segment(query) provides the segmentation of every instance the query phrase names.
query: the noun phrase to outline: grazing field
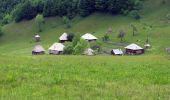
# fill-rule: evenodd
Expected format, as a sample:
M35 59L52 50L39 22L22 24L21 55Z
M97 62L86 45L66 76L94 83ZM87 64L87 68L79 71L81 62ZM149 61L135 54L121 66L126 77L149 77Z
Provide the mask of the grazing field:
M58 42L58 37L64 32L79 34L80 36L88 32L92 33L99 38L100 45L105 52L110 53L111 49L118 48L124 49L125 46L132 43L136 43L143 47L146 41L148 34L152 48L146 51L144 55L134 56L113 56L109 55L85 56L76 56L72 55L62 56L52 56L47 54L40 56L32 56L31 52L35 44L34 37L36 33L36 27L35 20L25 21L18 23L11 23L2 27L4 34L0 39L0 100L69 100L142 100L170 100L170 58L165 49L170 47L170 21L165 16L170 13L169 10L170 9L169 4L162 5L162 0L149 0L144 3L144 8L140 11L142 19L138 21L128 16L113 15L102 13L95 13L85 18L77 17L71 20L72 27L68 29L65 28L61 17L56 17L46 18L43 30L40 34L42 40L41 43L48 53L48 49L54 42ZM103 42L102 38L110 26L113 30L113 33L109 35L110 39L108 42ZM127 31L122 44L117 36L121 29ZM131 24L135 25L138 31L135 37L132 36L132 31ZM153 26L151 30L144 30L145 25Z
M8 56L0 56L0 63L0 100L7 100L11 99L16 100L21 100L54 99L62 100L63 99L69 99L73 100L78 99L78 100L83 99L98 100L96 99L112 100L116 99L121 100L147 100L166 100L170 99L170 66L170 62L167 56L152 56L122 57L111 57L96 56L94 57L72 56L23 56L18 57L14 56L6 57Z

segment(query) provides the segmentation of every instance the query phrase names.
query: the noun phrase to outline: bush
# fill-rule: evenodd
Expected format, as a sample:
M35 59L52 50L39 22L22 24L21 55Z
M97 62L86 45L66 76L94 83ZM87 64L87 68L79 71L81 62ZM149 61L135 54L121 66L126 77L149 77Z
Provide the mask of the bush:
M166 17L169 21L170 20L170 13L166 15Z
M75 47L80 40L80 36L76 34L75 35L72 42L73 42L73 47Z
M98 41L90 43L91 50L92 49L96 51L96 52L100 52L102 48L101 47L102 43Z
M68 41L72 42L74 38L74 33L69 33L67 37Z
M106 42L109 40L109 35L105 34L103 37L103 41Z
M9 14L5 15L5 16L2 21L2 24L7 24L11 22L12 20L12 16Z
M36 7L34 7L31 1L28 1L24 2L24 4L17 6L16 11L15 9L15 13L14 16L16 17L14 17L16 22L18 22L24 19L28 20L32 19L37 15L37 11Z
M90 47L89 42L83 39L80 39L80 40L74 48L73 51L74 49L74 54L77 55L82 54L85 50L86 49Z
M69 18L65 16L63 16L63 23L64 23L66 28L71 28L71 22Z
M136 20L140 20L141 19L141 15L140 17L138 10L132 10L129 14L129 16L136 19Z
M4 33L3 34L2 27L0 25L0 37L2 37Z
M44 16L40 14L38 14L35 19L35 21L38 27L38 32L42 32L42 26L45 22Z
M64 54L72 54L73 52L73 48L74 48L72 43L67 43L66 45L65 43Z

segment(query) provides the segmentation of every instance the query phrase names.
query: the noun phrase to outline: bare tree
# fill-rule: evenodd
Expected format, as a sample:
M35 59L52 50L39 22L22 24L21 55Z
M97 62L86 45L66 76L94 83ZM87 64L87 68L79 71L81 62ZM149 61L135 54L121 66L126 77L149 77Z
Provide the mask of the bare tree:
M133 24L131 24L132 29L133 33L132 31L133 35L134 36L135 36L137 32L137 29L135 25Z
M120 42L123 42L123 38L124 38L126 33L122 30L121 29L118 35L118 38L120 38Z
M111 27L109 27L106 33L109 34L113 33L113 31Z
M147 35L146 43L148 44L150 40L150 31L152 31L153 26L151 25L144 24L145 26L143 28L147 34Z

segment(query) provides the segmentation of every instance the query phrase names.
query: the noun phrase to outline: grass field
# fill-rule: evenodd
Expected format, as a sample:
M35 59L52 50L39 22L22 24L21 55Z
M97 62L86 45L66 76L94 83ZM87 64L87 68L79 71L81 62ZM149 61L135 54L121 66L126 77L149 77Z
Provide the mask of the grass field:
M77 17L72 20L72 28L68 29L65 29L62 23L62 18L59 17L47 18L42 33L40 33L42 40L42 44L47 51L49 46L58 41L58 37L64 32L72 32L81 35L87 32L95 32L94 35L99 38L102 47L106 48L109 53L112 48L120 48L124 49L124 45L132 43L136 43L143 47L148 33L150 34L150 41L152 48L143 55L135 56L122 56L118 57L112 56L95 56L91 57L85 56L52 56L48 55L36 56L31 56L31 49L35 46L34 37L36 30L36 26L34 20L28 21L23 21L19 23L13 23L3 26L4 36L0 38L0 100L40 100L38 99L46 100L67 100L65 99L74 100L126 100L170 100L170 58L164 48L170 47L170 21L166 19L166 15L169 13L169 4L164 5L160 4L161 0L148 0L144 6L144 8L141 12L142 18L140 22L126 16L116 16L100 13L95 13L89 17L83 18ZM101 38L110 26L113 28L113 34L111 34L109 43L103 43ZM123 46L119 46L121 40L116 37L120 29L123 29L127 32L124 40ZM138 35L132 38L132 31L130 27L131 22L138 28ZM143 29L144 25L143 23L145 23L153 26L153 29L147 32Z
M11 57L3 56L0 59L1 63L0 70L1 70L0 77L0 96L2 100L11 100L9 99L18 100L22 100L49 99L56 99L60 100L65 99L80 100L78 99L99 100L125 100L123 99L130 100L166 100L170 99L170 72L169 68L170 62L167 57L159 56L154 56L150 57L146 56L138 57L107 57L99 56L93 57L71 56L37 56L34 57L30 56L19 57L13 56Z

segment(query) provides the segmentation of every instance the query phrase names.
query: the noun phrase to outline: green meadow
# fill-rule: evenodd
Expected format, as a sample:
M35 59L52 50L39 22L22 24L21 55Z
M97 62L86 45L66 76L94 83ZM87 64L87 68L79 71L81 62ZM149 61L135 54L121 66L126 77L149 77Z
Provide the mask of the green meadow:
M31 52L35 44L34 36L35 36L37 26L36 25L35 20L25 21L18 23L13 22L3 27L4 35L0 39L0 99L3 100L170 100L170 58L165 49L170 47L170 20L166 19L166 16L170 11L169 3L164 5L160 4L161 0L147 0L144 7L141 11L142 19L139 21L127 16L105 14L101 13L95 13L85 18L77 17L72 20L72 26L70 29L66 29L63 24L62 18L58 17L45 18L45 24L43 27L43 31L40 35L42 40L41 45L47 50L45 55L37 56L32 56ZM143 47L149 33L150 43L153 47L146 51L145 55L131 56L126 55L124 56L109 56L105 55L87 56L66 55L54 56L48 55L48 49L54 42L58 42L58 37L64 32L72 32L80 35L80 36L88 32L93 33L97 37L98 37L102 47L105 51L110 53L110 50L114 48L120 48L124 50L125 46L132 43L136 43ZM108 43L102 43L102 37L110 26L113 30L113 34L110 34L110 39ZM116 36L122 28L127 32L123 43L120 43L120 39ZM133 24L137 27L138 33L134 38L132 35L132 30L129 24ZM150 25L154 28L148 31L144 30L145 24Z
M170 76L170 72L169 67L170 63L166 56L154 56L122 57L109 57L97 56L93 57L83 56L35 56L24 56L19 57L13 56L0 56L1 64L0 71L1 69L0 91L0 95L2 100L7 100L11 99L16 100L33 100L40 99L44 100L46 99L50 100L55 99L61 100L65 99L80 100L78 99L93 100L102 100L100 99L109 100L146 100L151 100L155 99L168 100L170 97Z

